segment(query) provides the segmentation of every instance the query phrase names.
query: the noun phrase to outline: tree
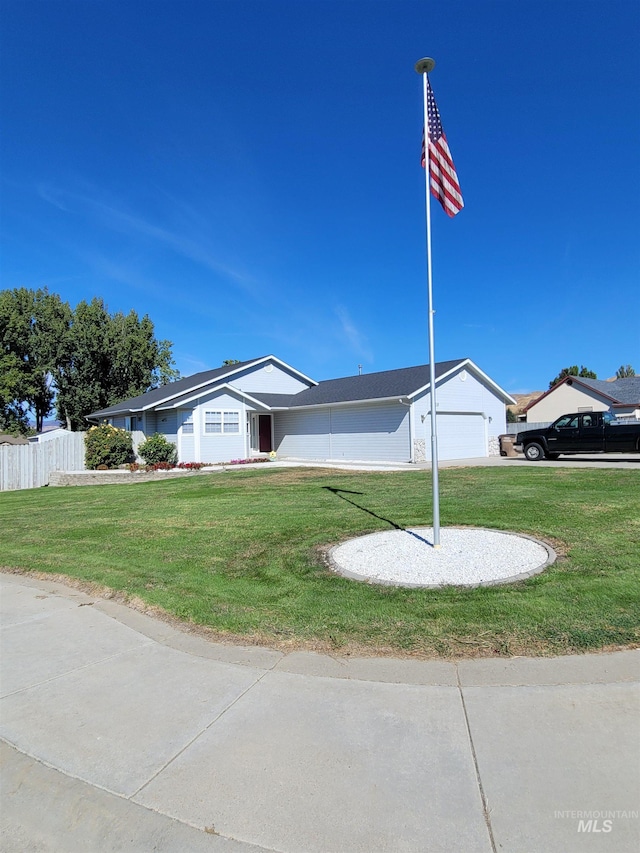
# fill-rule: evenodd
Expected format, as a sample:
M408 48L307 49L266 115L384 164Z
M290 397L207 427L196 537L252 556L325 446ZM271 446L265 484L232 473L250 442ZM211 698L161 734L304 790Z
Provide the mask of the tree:
M635 377L636 375L635 371L631 365L627 365L625 366L621 366L616 372L616 378L619 379L626 378Z
M29 290L24 287L0 292L0 355L3 359L1 402L2 412L0 416L2 420L12 422L22 433L28 429L28 412L32 413L36 422L36 430L41 431L44 419L52 412L55 391L52 384L52 372L59 358L70 320L71 313L68 304L63 302L57 294L50 294L47 289Z
M47 289L35 290L19 289L0 291L0 428L25 433L29 427L29 414L33 414L38 432L42 429L43 421L55 407L59 418L71 430L87 429L86 414L140 394L179 378L171 352L171 342L155 338L153 323L146 314L141 320L135 312L110 314L101 298L80 302L74 310L56 294L50 294Z
M573 376L585 378L597 379L596 373L587 369L584 365L578 368L577 364L572 366L562 369L558 376L549 383L549 389L553 388L558 383L568 376Z
M235 359L227 359L222 362L222 366L232 365L241 363L239 360Z
M511 408L507 408L506 411L506 422L509 423L515 423L517 422L517 418L515 413L513 412Z
M90 412L105 408L128 398L137 396L180 377L178 371L174 369L170 341L155 339L153 323L146 314L141 320L135 311L110 315L102 299L95 298L89 303L83 301L77 305L73 315L64 357L54 377L58 393L56 405L59 418L73 431L87 428L85 417Z

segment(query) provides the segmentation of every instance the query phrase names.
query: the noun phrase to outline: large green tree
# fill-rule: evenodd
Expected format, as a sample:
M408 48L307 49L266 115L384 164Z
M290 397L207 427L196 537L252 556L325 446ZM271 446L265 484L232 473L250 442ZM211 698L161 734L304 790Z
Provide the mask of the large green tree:
M585 366L580 366L574 365L562 369L558 375L549 384L549 389L552 388L567 376L573 376L585 378L597 379L596 373L587 369Z
M55 409L58 417L70 430L81 430L87 428L87 414L179 378L174 366L170 341L156 339L152 320L146 315L140 319L136 312L110 314L102 299L80 302L73 311L57 294L49 294L47 290L19 289L0 291L0 428L25 433L29 426L28 415L34 416L38 431L42 428L43 419Z
M3 360L0 396L2 409L1 419L13 423L17 430L24 431L28 428L27 416L30 412L34 418L37 430L41 430L44 418L51 413L55 392L52 381L52 373L61 356L71 317L71 311L67 303L63 303L58 294L50 294L47 289L30 290L25 288L0 291L0 356Z
M54 376L57 389L56 409L59 418L72 430L86 429L87 424L85 418L87 414L140 394L178 378L180 374L174 368L170 341L155 339L153 323L147 315L140 319L135 311L110 315L102 299L94 298L90 302L82 301L76 306L65 350L65 356Z

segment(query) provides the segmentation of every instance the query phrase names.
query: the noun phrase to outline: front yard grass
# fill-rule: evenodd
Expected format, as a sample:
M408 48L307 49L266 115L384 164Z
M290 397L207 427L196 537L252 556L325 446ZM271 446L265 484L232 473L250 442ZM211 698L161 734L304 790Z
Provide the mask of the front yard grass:
M479 588L407 589L363 584L334 575L322 561L322 547L352 536L399 526L431 525L431 483L429 473L357 473L312 469L242 470L131 485L56 488L0 493L0 564L8 571L32 571L66 576L113 590L139 606L157 609L223 639L343 653L431 656L532 654L547 655L633 645L640 641L640 475L635 471L516 467L449 469L440 471L441 525L475 526L526 533L550 542L562 558L540 576L512 585ZM335 489L351 491L348 504Z

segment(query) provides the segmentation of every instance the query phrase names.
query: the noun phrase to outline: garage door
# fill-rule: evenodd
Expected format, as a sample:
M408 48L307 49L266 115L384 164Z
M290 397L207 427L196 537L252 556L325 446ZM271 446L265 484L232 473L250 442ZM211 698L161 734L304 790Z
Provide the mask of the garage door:
M485 431L485 421L481 414L438 414L437 419L438 441L438 459L444 460L486 457L488 453ZM426 433L426 439L425 443L427 458L430 459L431 452L430 443L430 421L428 417L425 421Z

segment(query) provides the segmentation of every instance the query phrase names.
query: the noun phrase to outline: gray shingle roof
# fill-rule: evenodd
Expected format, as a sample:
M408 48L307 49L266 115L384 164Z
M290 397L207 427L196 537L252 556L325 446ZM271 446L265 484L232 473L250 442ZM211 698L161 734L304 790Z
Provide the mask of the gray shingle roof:
M265 356L236 364L223 366L212 370L200 372L152 390L144 394L121 402L104 409L91 413L85 417L92 419L103 418L118 414L140 411L147 407L157 404L166 399L188 393L196 388L209 384L214 381L264 359Z
M429 364L412 367L322 381L315 386L304 390L294 395L252 394L252 396L272 407L297 407L408 396L429 383ZM456 360L436 363L435 368L436 379L463 363L467 359Z
M574 379L615 400L618 404L627 405L640 405L640 377L630 377L611 381L582 378L574 378Z
M302 407L409 396L429 384L429 364L411 367L326 380L293 395L261 393L248 391L249 395L271 408ZM232 373L262 360L260 358L195 374L107 408L90 414L89 419L99 419L139 411L170 398L174 399L199 387L208 385L229 375L230 383L233 383ZM436 363L435 368L436 379L468 361L468 359L458 359Z

